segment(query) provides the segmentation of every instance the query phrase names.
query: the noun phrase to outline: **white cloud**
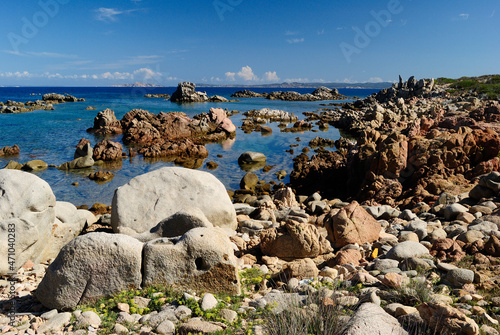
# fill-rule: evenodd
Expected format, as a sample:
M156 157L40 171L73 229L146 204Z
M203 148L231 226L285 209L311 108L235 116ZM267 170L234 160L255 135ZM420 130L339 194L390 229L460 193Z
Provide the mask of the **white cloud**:
M286 31L285 34L287 36L291 36L299 34L297 33L299 32L291 31Z
M156 72L148 68L142 68L133 72L133 76L137 78L139 75L139 78L144 78L141 80L148 80L153 79L153 78L162 76L163 75L159 72Z
M494 16L496 12L496 10L494 9L491 14L490 17L490 18Z
M279 81L279 77L277 75L276 71L273 72L269 71L265 73L264 76L263 80L266 81Z
M246 67L242 67L241 71L237 73L238 76L243 79L247 81L258 80L258 78L253 72L253 71L250 66L244 66Z
M459 20L468 20L469 16L469 14L459 14Z
M18 51L8 50L2 50L2 52L14 55L20 56L24 56L24 54L22 54L22 53Z
M19 72L10 72L0 73L0 77L9 78L28 78L33 77L33 75L26 71L21 72L17 71Z
M232 72L226 72L225 75L227 79L231 81L235 81L235 79L236 73Z
M288 39L287 42L291 44L301 43L305 41L305 39L303 38L297 38L293 39Z
M66 54L47 52L27 52L28 55L36 56L41 57L58 58L62 58L75 59L79 57L76 55L70 54Z
M137 11L137 9L123 10L118 10L114 8L106 8L102 7L97 9L96 10L96 14L95 18L100 21L106 22L108 23L117 21L119 15L133 13L131 12Z
M142 68L131 72L106 72L99 74L83 74L79 75L75 74L62 75L59 73L53 73L47 72L40 74L32 74L27 71L19 72L0 72L0 78L6 78L25 79L34 78L57 79L71 79L100 80L104 79L109 80L134 80L132 79L147 81L163 76L160 72L156 72L148 68ZM175 80L178 78L172 77L168 77L167 80Z
M317 33L318 35L322 35L325 34L325 30L323 28L322 30L318 30Z

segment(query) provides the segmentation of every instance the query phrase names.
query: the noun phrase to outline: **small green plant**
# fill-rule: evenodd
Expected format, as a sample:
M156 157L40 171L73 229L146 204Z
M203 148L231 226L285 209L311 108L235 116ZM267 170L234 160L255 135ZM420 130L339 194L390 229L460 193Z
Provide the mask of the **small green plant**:
M240 281L243 288L245 292L254 292L259 291L262 287L265 281L271 279L271 276L268 274L264 274L260 269L256 268L249 268L239 272L240 277Z
M266 311L263 316L266 334L275 335L283 334L296 335L328 335L332 335L341 334L344 330L346 325L344 317L349 314L338 305L325 304L320 294L309 294L303 303L299 299L280 302L287 305L279 311L273 310Z
M410 279L409 283L398 288L389 291L389 296L388 300L392 302L397 302L402 304L415 306L430 301L433 293L434 293L432 287L425 281Z

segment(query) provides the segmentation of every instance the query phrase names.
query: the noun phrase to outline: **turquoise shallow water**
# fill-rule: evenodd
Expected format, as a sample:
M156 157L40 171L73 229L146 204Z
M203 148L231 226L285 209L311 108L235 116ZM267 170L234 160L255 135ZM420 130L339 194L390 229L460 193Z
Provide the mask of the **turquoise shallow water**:
M294 102L272 101L261 98L242 99L238 102L222 103L175 104L160 98L143 98L146 93L163 93L172 94L176 88L53 88L0 88L0 101L12 100L25 102L31 100L41 99L41 95L29 95L33 93L67 93L87 101L55 105L55 111L38 111L21 114L0 114L0 147L18 144L22 153L16 157L0 157L0 167L5 166L11 159L22 163L34 159L40 159L50 164L58 165L73 159L75 147L81 138L88 138L94 146L102 137L86 133L86 129L93 125L93 120L98 112L106 108L112 108L119 120L127 112L135 108L145 109L153 113L176 111L182 111L191 117L202 112L208 112L211 107L220 107L243 112L231 117L234 124L239 127L243 118L242 113L248 110L266 108L279 109L293 113L304 120L303 112L319 110L325 102ZM228 189L237 189L241 179L246 172L241 170L237 163L238 156L245 151L255 151L264 153L268 157L267 164L277 166L268 173L256 171L260 179L278 181L274 173L280 170L291 171L293 166L292 158L300 153L303 147L307 146L310 140L317 136L333 139L340 138L338 130L332 127L323 132L314 127L317 132L291 133L281 133L277 123L270 123L273 133L269 136L263 136L259 133L245 134L238 128L235 141L207 145L209 156L200 170L208 171L221 180ZM172 166L174 163L163 161L148 161L139 156L118 163L79 171L64 172L51 168L36 174L49 183L59 201L68 201L76 205L91 205L96 202L111 204L114 190L136 176L166 166ZM112 171L115 175L114 179L110 182L100 185L88 179L88 174L99 169ZM240 88L196 88L200 91L205 91L210 95L221 95L227 98ZM376 91L363 89L341 89L340 93L349 96L364 97ZM209 160L218 163L218 169L208 170L205 166ZM294 150L294 156L285 151L293 144L299 144ZM313 89L293 89L301 93L313 92ZM84 110L88 106L96 106L97 110ZM121 142L121 135L109 139ZM262 92L270 90L256 88L251 90ZM79 183L79 187L71 186L75 182Z

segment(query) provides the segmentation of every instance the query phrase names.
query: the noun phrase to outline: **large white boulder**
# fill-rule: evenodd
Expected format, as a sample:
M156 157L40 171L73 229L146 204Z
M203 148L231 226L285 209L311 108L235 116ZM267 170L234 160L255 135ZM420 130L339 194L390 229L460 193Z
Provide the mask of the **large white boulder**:
M127 184L117 189L113 198L112 207L112 227L115 232L133 236L150 230L163 220L182 210L197 208L201 210L209 221L215 226L233 229L237 229L236 214L234 208L223 184L210 173L177 167L166 167L134 178Z
M50 260L55 258L63 246L78 235L83 230L85 226L93 224L96 220L94 215L88 211L82 210L77 210L75 206L66 202L57 202L55 197L48 183L33 174L16 170L0 170L0 275L14 273L29 260L36 264ZM14 263L8 263L8 255ZM14 255L9 255L9 251L14 251Z
M0 253L1 257L0 270L1 275L17 271L27 260L39 261L42 252L50 238L52 226L55 218L55 209L56 199L48 183L33 174L16 170L5 170L0 170ZM15 250L15 263L12 269L8 262L9 236L15 245L11 250Z
M119 292L133 287L140 288L142 279L141 269L143 244L137 240L129 236L118 234L96 233L90 233L74 239L62 248L58 256L48 268L45 276L36 291L36 297L43 305L50 309L55 308L61 310L73 308L85 301Z
M240 294L240 286L238 268L231 243L225 232L218 228L195 228L190 230L180 238L161 238L145 243L143 255L143 266L144 270L143 285L148 286L156 284L167 284L180 288L204 292Z
M63 246L79 235L86 226L89 226L96 222L95 216L90 212L86 210L79 210L72 204L68 202L63 202L57 201L55 208L55 219L52 226L50 238L43 251L39 260L44 261L56 258Z

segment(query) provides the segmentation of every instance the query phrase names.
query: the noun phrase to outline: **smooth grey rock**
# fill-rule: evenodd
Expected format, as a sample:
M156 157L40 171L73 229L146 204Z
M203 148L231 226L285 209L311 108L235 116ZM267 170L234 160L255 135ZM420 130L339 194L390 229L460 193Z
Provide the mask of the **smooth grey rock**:
M400 243L395 246L387 252L386 257L390 259L394 259L399 261L406 258L415 257L419 257L429 255L429 251L426 247L421 244L417 242L411 241L406 241L401 243Z
M48 320L52 318L58 314L58 313L57 309L53 309L49 311L42 314L40 317L45 320Z
M201 300L201 309L204 311L210 310L216 307L217 307L218 301L213 294L209 293L205 293L202 299Z
M230 323L232 323L237 319L238 315L238 314L236 311L228 309L221 309L219 313L222 318Z
M209 228L213 228L212 224L206 217L202 211L197 207L182 210L163 220L154 227L148 232L132 236L141 241L146 242L155 239L165 237L177 237L181 236L193 228L204 227Z
M112 207L112 227L115 232L133 235L147 231L156 226L159 222L183 209L192 208L199 208L210 222L215 226L236 230L237 226L235 210L223 184L210 173L177 167L166 167L134 178L127 184L117 189L113 198Z
M186 334L191 333L196 334L200 333L207 334L212 333L219 332L223 331L223 327L217 324L211 322L205 321L198 319L192 319L187 322L180 325L177 331L181 334Z
M463 242L468 243L472 243L483 238L485 235L479 230L470 230L460 235L457 239Z
M175 334L175 327L174 323L170 320L165 320L156 327L155 332L161 335Z
M62 248L65 245L81 233L85 226L89 226L96 222L96 218L91 212L84 210L79 210L72 204L68 202L63 202L57 201L55 208L55 219L51 233L50 240L46 242L46 246L41 255L41 259L46 260L51 259L55 259Z
M101 324L101 318L95 312L91 311L86 311L81 313L81 315L77 317L77 324L79 327L83 327L88 328L86 327L90 326L94 328L98 328Z
M134 287L139 288L141 285L142 243L132 237L118 234L96 233L90 233L74 239L65 246L54 261L48 268L45 276L36 290L36 297L44 306L61 310L73 308L87 300L113 294Z
M495 223L486 221L479 219L468 226L469 231L470 230L474 230L479 231L486 235L490 235L492 232L497 231L500 229L498 227ZM479 223L475 224L473 224L477 221L479 221Z
M222 292L240 294L240 285L237 265L232 246L229 239L222 229L216 228L194 228L179 238L163 238L150 241L144 247L143 284L147 286L157 284L169 284L180 288L191 289L198 291L207 291L215 293Z
M256 208L246 204L236 203L238 204L234 204L235 211L237 215L250 215Z
M402 214L401 213L400 211L388 205L384 205L380 206L370 206L366 208L366 211L371 214L374 218L378 220L379 219L389 220L389 219L398 217Z
M380 307L372 303L365 303L360 306L346 326L346 330L342 334L349 335L372 335L376 334L393 335L406 335L409 333L399 324L398 320L386 312Z
M448 205L444 207L443 212L444 218L449 221L455 219L460 213L464 213L468 211L468 209L464 206L458 203L453 203L455 204Z
M437 268L440 270L445 271L447 272L459 268L456 265L448 263L442 262L438 262L437 264Z
M240 155L239 159L238 157L238 162L240 165L257 163L260 162L265 162L267 159L265 155L261 153L248 151Z
M182 305L179 305L175 311L175 316L180 320L182 320L188 318L192 315L192 310L186 306Z
M398 217L404 220L409 221L414 219L417 218L417 215L410 210L408 209L404 209Z
M431 234L428 235L428 239L432 242L438 239L443 239L447 237L447 234L445 230L441 228L437 228L432 231Z
M79 169L83 169L92 167L95 163L94 159L90 156L86 156L84 157L80 157L73 160L60 165L57 169L64 170Z
M372 267L372 270L376 270L381 271L394 268L398 268L399 264L399 260L390 259L384 258L386 259L376 258Z
M57 332L61 331L64 326L71 321L71 313L67 312L64 313L60 313L55 316L47 321L47 322L41 325L36 331L40 334L49 334L53 332Z
M32 260L35 264L46 260L41 257L43 251L47 246L55 218L55 211L56 199L48 183L33 174L21 171L0 169L0 276L11 272L15 272L28 260ZM8 244L9 234L15 234L15 262L13 271L11 271L7 258L9 246Z
M128 328L118 323L116 323L113 329L115 333L119 335L124 334L129 334L129 332Z
M143 323L148 325L154 328L158 327L164 320L168 320L170 321L177 322L178 321L174 309L167 309L155 314L150 314L150 317L145 320L143 320Z
M451 270L447 272L446 278L445 278L448 283L455 287L461 287L465 284L472 283L474 280L474 271L466 269L458 268L456 269L451 269Z
M426 238L428 234L427 231L427 223L424 221L417 219L412 221L404 228L417 234L420 241Z

